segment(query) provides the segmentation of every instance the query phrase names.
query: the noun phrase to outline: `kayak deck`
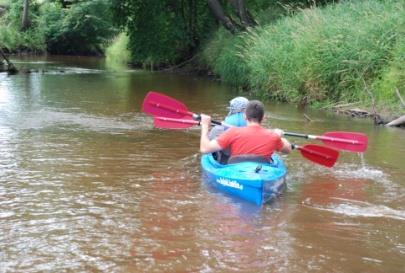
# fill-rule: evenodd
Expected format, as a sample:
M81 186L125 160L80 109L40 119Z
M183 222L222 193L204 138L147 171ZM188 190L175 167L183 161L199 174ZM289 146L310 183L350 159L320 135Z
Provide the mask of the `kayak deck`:
M286 178L287 170L284 163L278 155L272 155L273 162L271 163L243 162L225 165L217 162L211 154L206 154L201 157L201 165L203 170L204 178L212 184L216 188L226 193L254 203L260 205L270 201L283 192L286 186Z

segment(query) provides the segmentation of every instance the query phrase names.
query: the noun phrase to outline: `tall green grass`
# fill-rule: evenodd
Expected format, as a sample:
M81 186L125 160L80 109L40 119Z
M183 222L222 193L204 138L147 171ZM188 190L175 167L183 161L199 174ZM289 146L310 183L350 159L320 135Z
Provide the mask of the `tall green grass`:
M397 40L392 52L392 58L387 66L385 66L382 72L381 77L377 78L373 84L372 88L375 92L375 96L377 101L381 104L397 106L393 109L400 111L400 105L398 102L399 98L396 92L399 92L401 97L405 99L405 32L405 27L401 29L402 33L401 35Z
M243 48L241 46L244 36L233 36L223 29L220 29L204 48L205 48L202 53L202 58L208 65L212 69L214 73L220 76L224 81L229 82L235 85L245 87L248 83L248 67L239 53Z
M124 68L127 68L127 64L130 62L131 56L130 52L128 49L129 37L124 33L120 33L114 40L110 46L106 48L106 65L109 69L116 70L120 70Z
M315 104L342 101L370 101L370 92L374 92L375 99L383 101L389 100L394 101L392 90L393 86L404 92L404 47L405 5L403 1L357 0L359 1L346 1L321 8L305 9L293 16L286 17L271 24L259 27L237 37L226 37L219 35L210 42L205 52L207 63L224 81L238 85L243 85L260 95L286 101L305 104L310 103ZM220 42L225 46L220 50L213 50Z

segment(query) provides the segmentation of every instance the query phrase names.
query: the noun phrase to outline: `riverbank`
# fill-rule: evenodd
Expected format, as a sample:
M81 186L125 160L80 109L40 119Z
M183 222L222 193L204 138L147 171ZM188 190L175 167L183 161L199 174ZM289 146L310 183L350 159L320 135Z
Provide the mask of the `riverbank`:
M385 1L367 0L369 1L346 2L321 8L306 9L293 16L283 18L274 23L258 27L247 32L235 36L221 30L217 32L214 38L204 48L202 61L223 81L232 85L239 89L248 90L258 97L277 100L300 105L333 110L332 105L356 104L356 108L363 109L373 117L379 112L389 120L404 114L404 109L399 101L398 94L405 98L405 59L403 53L405 49L405 14L404 5L399 1Z
M396 92L397 98L397 103L387 104L386 103L372 104L372 99L369 101L345 102L344 101L319 103L315 105L313 104L301 105L298 103L293 103L300 107L306 107L324 110L351 117L355 119L370 119L375 125L384 126L393 126L405 128L405 100L397 88ZM195 75L209 77L213 80L224 81L217 75L207 67L201 66L201 64L193 61L187 62L183 65L166 69L160 71L171 73L177 73L185 75ZM247 96L257 96L257 93L252 90L238 86L234 87L239 89L241 93ZM272 96L261 96L260 98L264 100L272 100ZM306 116L307 121L312 121L311 117Z

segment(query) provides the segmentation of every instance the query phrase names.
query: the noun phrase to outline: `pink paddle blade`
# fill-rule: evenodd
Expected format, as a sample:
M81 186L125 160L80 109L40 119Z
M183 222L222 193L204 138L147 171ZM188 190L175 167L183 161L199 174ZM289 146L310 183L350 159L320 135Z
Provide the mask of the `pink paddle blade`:
M350 132L337 131L333 132L328 132L322 135L317 137L317 139L322 140L324 144L341 150L356 152L364 152L367 148L368 142L368 138L366 134L355 132Z
M191 119L179 119L163 117L154 117L154 127L158 128L167 129L183 129L191 127L199 124L199 122Z
M304 157L314 162L327 167L333 167L337 160L339 156L339 152L338 151L331 148L326 147L313 144L308 144L306 145L301 147L297 147L300 151L303 157Z
M179 118L190 117L194 114L188 111L187 107L181 102L175 99L160 93L154 91L150 91L146 96L143 102L142 107L142 112L154 116L166 117L171 118Z

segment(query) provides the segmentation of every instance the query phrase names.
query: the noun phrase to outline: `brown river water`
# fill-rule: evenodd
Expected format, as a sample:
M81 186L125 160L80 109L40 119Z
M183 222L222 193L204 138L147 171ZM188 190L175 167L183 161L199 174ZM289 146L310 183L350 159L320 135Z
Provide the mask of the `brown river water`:
M328 112L298 109L293 105L266 103L267 110L265 126L272 126L295 132L320 135L329 131L359 131L369 135L369 147L365 154L342 152L337 165L330 169L314 164L295 152L284 158L289 170L286 192L272 203L259 207L233 198L213 189L203 180L199 163L199 127L186 130L154 130L151 118L139 111L144 97L150 89L163 92L184 102L191 111L210 114L219 119L226 115L228 101L238 94L230 87L210 79L132 70L113 71L104 68L103 60L73 57L13 58L17 67L37 69L34 73L13 75L0 74L0 272L299 272L391 272L405 272L405 131L400 129L375 127L367 120L355 120ZM306 140L288 138L298 144L310 143ZM311 117L312 122L305 122L304 113Z

